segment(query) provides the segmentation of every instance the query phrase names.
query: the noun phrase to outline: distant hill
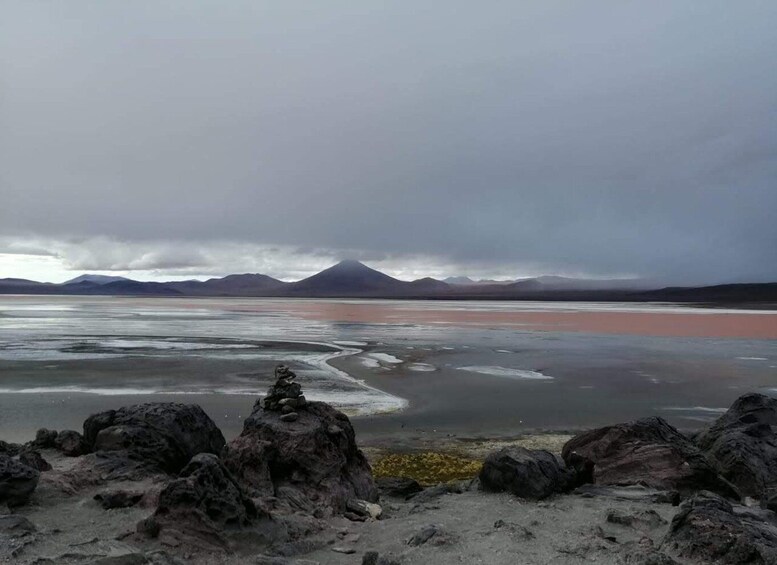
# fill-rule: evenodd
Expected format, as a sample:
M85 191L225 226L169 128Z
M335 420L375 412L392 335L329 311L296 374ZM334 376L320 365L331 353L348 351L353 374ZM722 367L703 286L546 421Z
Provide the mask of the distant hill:
M508 285L512 290L527 291L584 291L643 290L650 288L649 283L638 279L581 279L556 276L541 276L517 281Z
M340 261L340 262L312 276L289 285L288 289L291 294L303 296L352 296L400 294L407 288L407 283L371 268L358 261Z
M120 276L113 276L93 274L84 274L67 281L61 284L76 284L84 282L88 282L98 284L104 284L121 281L129 281L130 279Z
M466 276L456 276L444 278L442 282L452 285L459 285L463 286L482 285L505 284L511 283L515 281L503 281L488 279L484 279L474 280Z
M53 294L76 295L272 297L411 298L466 300L524 300L648 302L655 301L701 303L777 303L777 283L749 284L734 284L698 287L651 288L648 281L628 279L578 279L554 276L543 276L506 283L498 281L476 281L458 276L456 284L427 277L412 281L402 281L356 261L346 260L300 281L289 283L261 274L238 274L201 281L142 282L120 277L104 277L100 275L82 275L62 284L43 283L19 278L0 279L0 294Z
M184 294L190 295L213 296L262 296L279 292L289 284L262 274L236 274L220 278L214 278L204 281L186 281L166 283L170 287Z
M746 283L742 284L730 284L701 287L671 287L634 294L634 299L648 301L730 303L763 302L777 302L777 283Z

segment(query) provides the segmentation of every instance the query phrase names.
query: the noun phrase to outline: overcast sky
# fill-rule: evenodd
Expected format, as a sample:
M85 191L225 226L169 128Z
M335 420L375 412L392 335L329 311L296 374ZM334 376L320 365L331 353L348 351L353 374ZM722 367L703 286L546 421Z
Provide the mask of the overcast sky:
M777 280L777 2L700 0L668 2L440 1L389 2L135 1L129 2L0 0L0 275L62 280L83 271L110 271L145 278L205 276L257 271L288 279L300 278L347 255L406 278L429 274L510 277L538 274L649 277L679 284Z

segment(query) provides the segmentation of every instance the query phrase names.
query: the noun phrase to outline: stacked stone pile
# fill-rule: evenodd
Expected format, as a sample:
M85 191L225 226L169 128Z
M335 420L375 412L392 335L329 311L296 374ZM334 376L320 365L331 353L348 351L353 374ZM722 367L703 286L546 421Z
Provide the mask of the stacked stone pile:
M280 420L290 422L296 421L299 417L298 410L307 408L307 402L302 392L300 383L294 382L296 378L296 374L285 365L278 365L275 370L276 383L270 387L264 401L263 406L266 411L281 412Z

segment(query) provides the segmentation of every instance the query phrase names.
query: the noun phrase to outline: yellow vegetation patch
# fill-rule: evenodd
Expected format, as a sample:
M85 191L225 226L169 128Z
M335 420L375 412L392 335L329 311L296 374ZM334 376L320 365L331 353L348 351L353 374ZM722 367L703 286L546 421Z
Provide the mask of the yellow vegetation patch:
M425 452L421 453L393 454L382 457L372 465L374 477L408 477L416 480L423 485L430 485L458 480L463 480L473 478L478 474L482 466L481 461L449 454L434 452Z

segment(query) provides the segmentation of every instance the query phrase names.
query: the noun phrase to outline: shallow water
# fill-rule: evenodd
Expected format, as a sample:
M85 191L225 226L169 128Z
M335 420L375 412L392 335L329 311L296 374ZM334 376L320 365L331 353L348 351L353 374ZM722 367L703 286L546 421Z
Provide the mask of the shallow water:
M644 305L399 301L0 296L0 421L3 439L18 439L38 427L75 427L97 407L155 399L198 401L235 429L255 398L269 386L273 366L281 361L294 367L309 398L330 401L353 415L384 414L359 425L370 430L411 425L485 434L504 430L577 428L630 417L659 413L679 425L692 426L712 420L737 396L749 390L777 391L777 340L752 337L777 332L777 311L708 310L674 305ZM680 330L660 331L676 321Z

